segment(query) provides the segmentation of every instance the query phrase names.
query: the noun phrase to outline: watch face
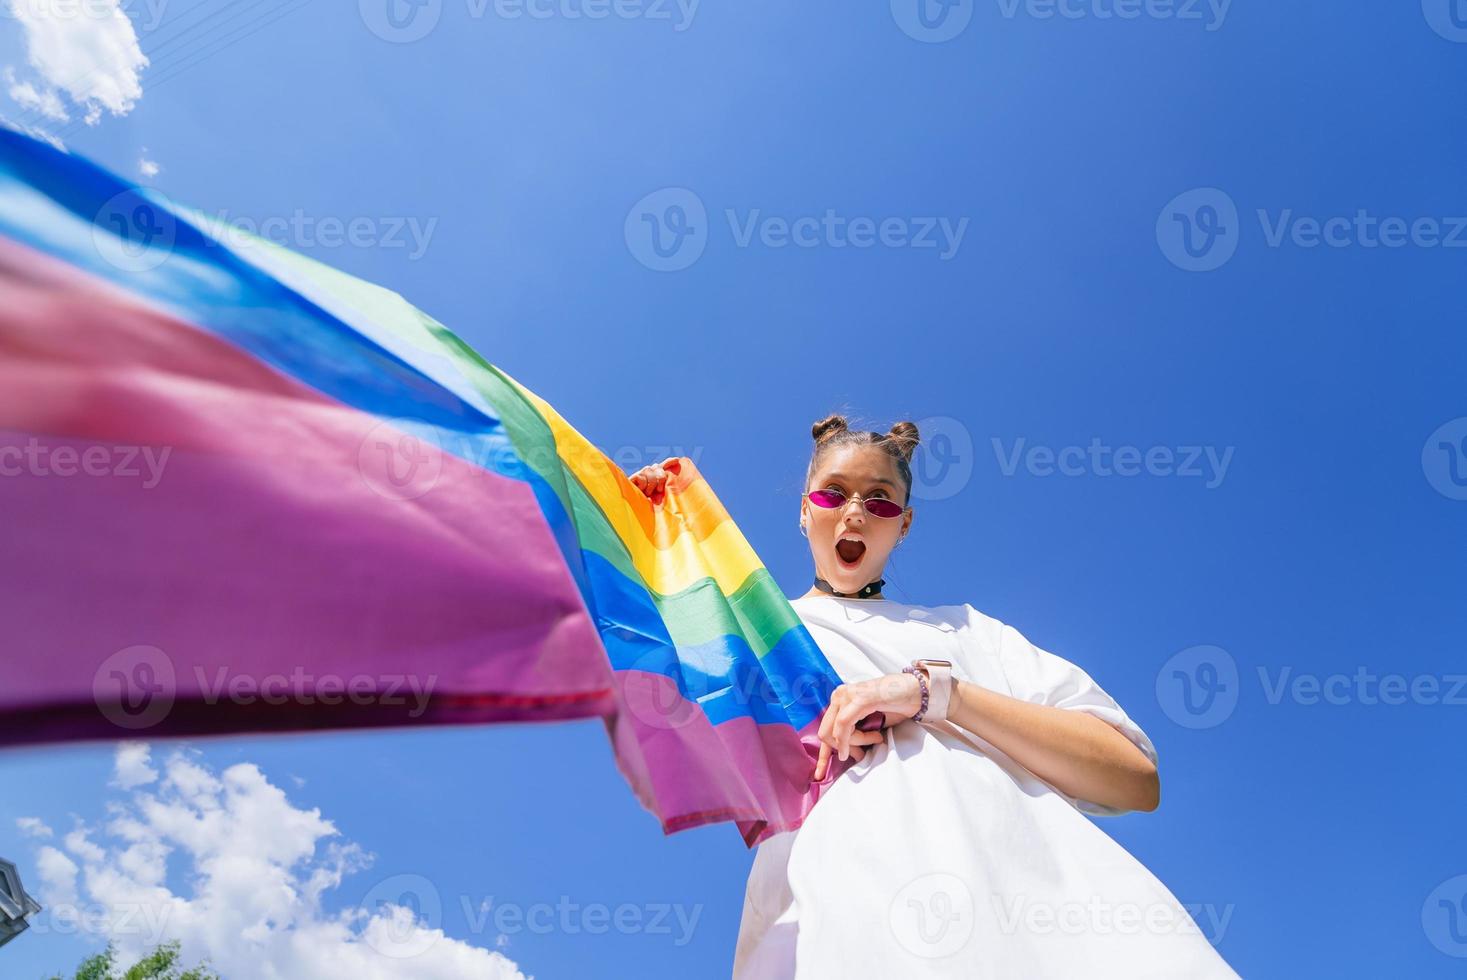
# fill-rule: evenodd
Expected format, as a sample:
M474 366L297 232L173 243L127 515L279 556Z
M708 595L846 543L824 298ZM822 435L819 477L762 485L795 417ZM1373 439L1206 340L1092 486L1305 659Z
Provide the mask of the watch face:
M920 665L926 665L952 667L952 662L947 660L924 659L920 659L916 662Z

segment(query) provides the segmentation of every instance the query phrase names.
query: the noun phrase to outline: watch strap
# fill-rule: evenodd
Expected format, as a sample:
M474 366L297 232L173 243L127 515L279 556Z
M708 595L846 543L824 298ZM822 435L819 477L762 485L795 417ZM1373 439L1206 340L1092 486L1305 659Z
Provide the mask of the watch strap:
M929 693L927 710L922 718L922 722L937 722L947 720L954 684L951 668L947 662L938 660L916 660L913 664L927 674Z

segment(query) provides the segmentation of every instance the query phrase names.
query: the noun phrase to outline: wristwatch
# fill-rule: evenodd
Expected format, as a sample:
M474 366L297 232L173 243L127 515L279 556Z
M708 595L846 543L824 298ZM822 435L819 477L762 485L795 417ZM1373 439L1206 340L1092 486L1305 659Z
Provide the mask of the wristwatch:
M926 711L920 713L919 722L941 721L946 720L955 682L951 672L952 662L947 660L933 659L917 659L912 661L912 666L925 672L928 682L928 702Z

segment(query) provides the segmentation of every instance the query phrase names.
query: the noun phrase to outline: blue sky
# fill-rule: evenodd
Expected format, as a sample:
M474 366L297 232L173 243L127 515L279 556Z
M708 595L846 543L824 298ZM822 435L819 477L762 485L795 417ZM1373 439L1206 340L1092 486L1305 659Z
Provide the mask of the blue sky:
M394 29L381 2L158 0L124 5L146 67L122 43L75 44L28 21L0 22L0 57L13 66L0 115L51 133L112 169L406 295L548 401L628 471L669 454L691 455L788 595L808 589L813 567L796 519L812 420L842 408L879 427L913 418L926 436L912 536L887 570L889 596L926 605L967 601L1091 672L1156 742L1164 787L1159 811L1097 821L1171 888L1242 976L1457 976L1467 955L1467 796L1457 758L1467 716L1463 555L1467 555L1466 134L1454 94L1467 77L1467 6L1456 0L1379 4L966 0L950 9L891 3L432 2ZM279 795L250 783L284 820L312 810L374 860L322 892L323 919L410 880L438 897L443 941L496 950L533 976L727 975L751 855L730 824L664 836L618 776L599 721L425 732L193 740L175 771L259 774ZM97 745L0 754L0 847L39 888L41 851L156 787L140 757ZM564 902L635 908L643 927L502 930L476 911L487 900L525 909ZM7 977L74 966L99 936L45 920L1 952ZM101 58L116 86L66 86L77 58ZM161 769L180 745L158 742L150 764ZM169 882L187 894L188 865L174 862Z

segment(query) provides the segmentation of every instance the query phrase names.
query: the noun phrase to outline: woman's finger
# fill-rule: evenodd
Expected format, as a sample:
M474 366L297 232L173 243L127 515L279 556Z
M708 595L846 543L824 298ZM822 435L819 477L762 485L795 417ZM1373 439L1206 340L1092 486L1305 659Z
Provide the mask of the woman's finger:
M854 726L857 719L848 705L839 712L833 727L833 732L838 756L843 762L849 758L850 737L854 732Z
M831 750L828 744L822 742L820 748L814 775L814 780L818 782L824 778L826 769L828 765Z

